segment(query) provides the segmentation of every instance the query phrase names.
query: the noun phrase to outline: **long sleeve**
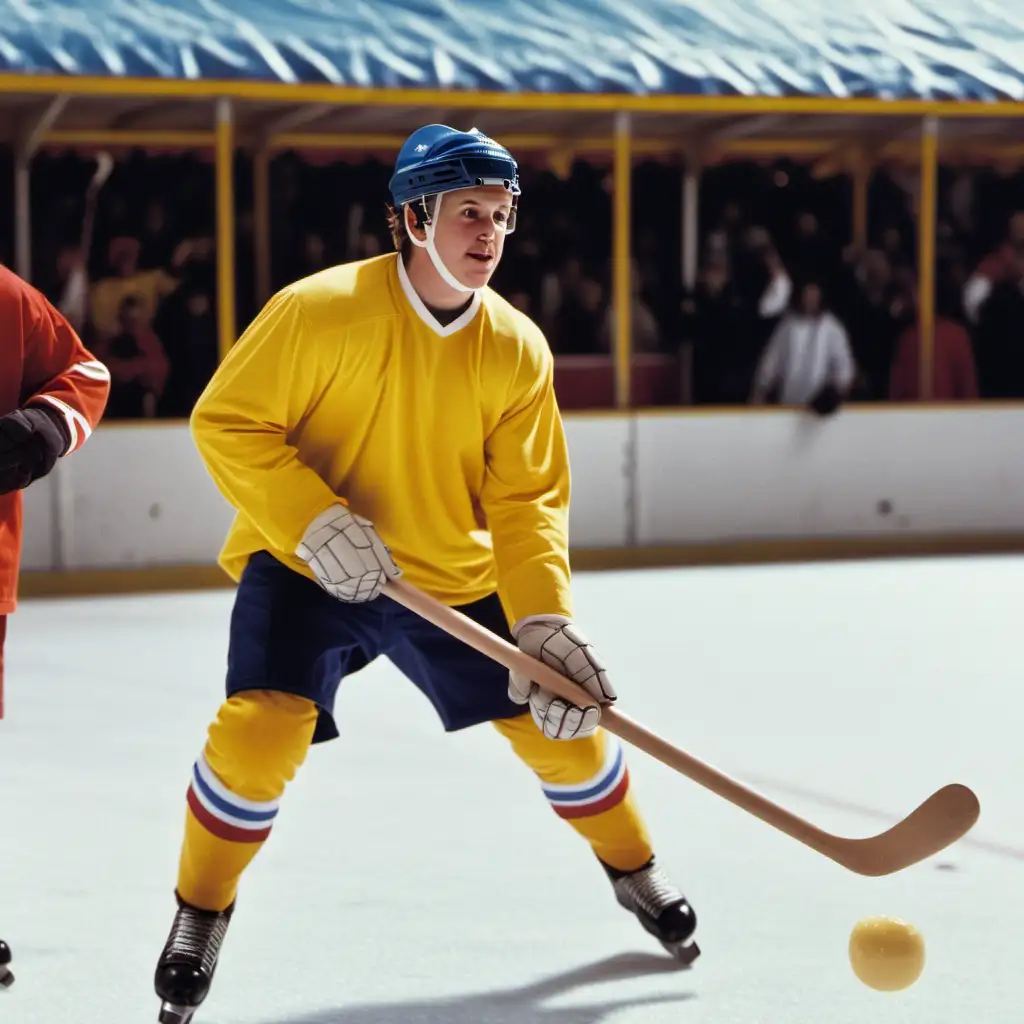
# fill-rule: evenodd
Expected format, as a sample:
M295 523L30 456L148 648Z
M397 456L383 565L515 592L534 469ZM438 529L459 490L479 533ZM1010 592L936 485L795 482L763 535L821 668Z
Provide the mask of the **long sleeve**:
M68 455L83 445L104 413L111 383L107 368L87 350L67 320L40 292L0 264L0 416L28 406L45 407L62 425L66 443L62 455ZM22 492L18 490L0 495L0 616L12 613L16 606L22 536Z
M25 359L22 402L26 405L47 405L61 416L69 440L63 455L71 454L84 444L102 417L110 393L110 374L106 366L95 358L84 345L65 317L39 293L26 287L23 291L22 309Z
M782 372L783 353L789 342L789 324L785 319L776 326L772 334L756 369L751 396L751 404L761 404L765 402L768 392L779 382Z
M316 348L311 341L299 298L287 291L273 298L230 351L193 409L190 423L195 443L211 477L230 504L251 521L274 548L293 554L308 524L322 511L339 500L320 476L301 460L290 436L314 404L324 385Z
M856 374L856 368L845 327L835 317L829 317L829 343L829 379L838 390L844 393L848 392L852 385Z
M791 278L781 265L773 271L772 276L759 301L758 308L758 316L764 319L772 319L783 315L790 303L793 288Z
M481 500L494 545L499 594L511 623L533 614L560 614L572 618L568 548L568 522L570 479L567 446L553 385L553 360L545 345L544 352L524 352L505 414L485 442L486 471Z

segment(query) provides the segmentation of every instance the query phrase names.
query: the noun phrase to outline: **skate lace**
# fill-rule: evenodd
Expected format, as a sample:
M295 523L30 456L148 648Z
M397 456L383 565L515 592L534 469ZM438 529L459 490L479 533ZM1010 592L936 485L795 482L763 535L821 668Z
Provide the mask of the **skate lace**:
M167 953L175 958L196 964L204 974L212 974L230 920L225 913L216 914L200 913L190 908L182 908L177 915L167 945Z
M653 917L658 917L665 908L682 901L683 895L656 866L625 876L619 883L635 903Z

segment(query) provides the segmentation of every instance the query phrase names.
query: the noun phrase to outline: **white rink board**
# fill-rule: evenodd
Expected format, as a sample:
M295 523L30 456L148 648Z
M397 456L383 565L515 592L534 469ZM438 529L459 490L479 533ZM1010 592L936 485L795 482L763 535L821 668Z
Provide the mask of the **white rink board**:
M827 422L796 412L776 411L764 414L662 415L637 418L637 544L664 545L756 539L1024 532L1024 449L1018 441L1024 428L1024 409L868 409L849 408ZM882 502L889 502L890 512L881 511Z
M628 538L627 512L630 500L631 470L628 447L631 425L630 417L570 417L565 424L571 467L570 542L574 547L611 548L626 546Z
M54 545L53 516L53 497L55 485L54 473L27 488L23 495L24 542L22 548L21 566L24 571L46 571L56 568Z
M101 426L80 451L59 467L68 495L62 532L68 569L137 568L157 565L214 563L233 514L207 474L184 422L146 426ZM628 418L600 418L568 420L566 430L573 470L574 499L571 518L573 544L591 547L622 546L626 538ZM29 569L53 569L50 480L32 488L33 515L26 518L25 550L33 556Z
M566 429L572 467L571 543L577 548L710 543L741 539L1024 533L1024 409L873 409L850 408L824 423L792 412L566 417ZM86 446L59 468L64 495L60 536L66 559L64 566L54 564L51 481L37 483L26 495L25 569L95 569L214 563L232 514L205 471L184 421L150 426L100 426ZM892 506L888 515L880 511L881 501Z
M150 427L98 429L87 444L73 457L73 526L67 546L68 569L131 568L163 564L214 564L232 517L232 509L220 495L201 462L185 422Z

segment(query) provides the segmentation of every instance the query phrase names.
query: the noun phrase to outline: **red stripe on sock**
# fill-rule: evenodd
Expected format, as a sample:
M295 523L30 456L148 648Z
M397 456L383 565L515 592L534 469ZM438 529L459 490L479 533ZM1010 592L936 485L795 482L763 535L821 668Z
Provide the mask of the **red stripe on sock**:
M272 826L257 830L243 829L225 822L211 814L195 794L194 789L190 786L187 795L187 802L192 812L203 827L216 837L224 840L243 843L251 843L262 842L268 837Z
M568 806L552 805L556 814L565 819L576 819L598 815L615 807L625 799L629 786L629 776L628 769L626 769L621 780L609 794L597 801L589 804Z

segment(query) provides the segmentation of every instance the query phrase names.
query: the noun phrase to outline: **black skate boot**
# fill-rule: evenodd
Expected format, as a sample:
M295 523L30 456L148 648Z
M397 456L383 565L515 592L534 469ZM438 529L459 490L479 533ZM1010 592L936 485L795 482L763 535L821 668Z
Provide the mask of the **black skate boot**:
M168 938L155 972L155 990L162 1003L158 1024L189 1024L196 1010L206 997L209 991L223 941L234 909L234 904L222 912L201 910L186 903L178 897L178 910Z
M6 942L0 940L0 987L8 988L13 984L15 979L13 974L8 967L12 960L12 954L10 949Z
M648 932L660 941L667 952L684 964L689 965L700 955L700 949L692 939L696 926L696 915L686 898L667 878L653 859L636 871L627 873L604 865L620 905L633 913Z

